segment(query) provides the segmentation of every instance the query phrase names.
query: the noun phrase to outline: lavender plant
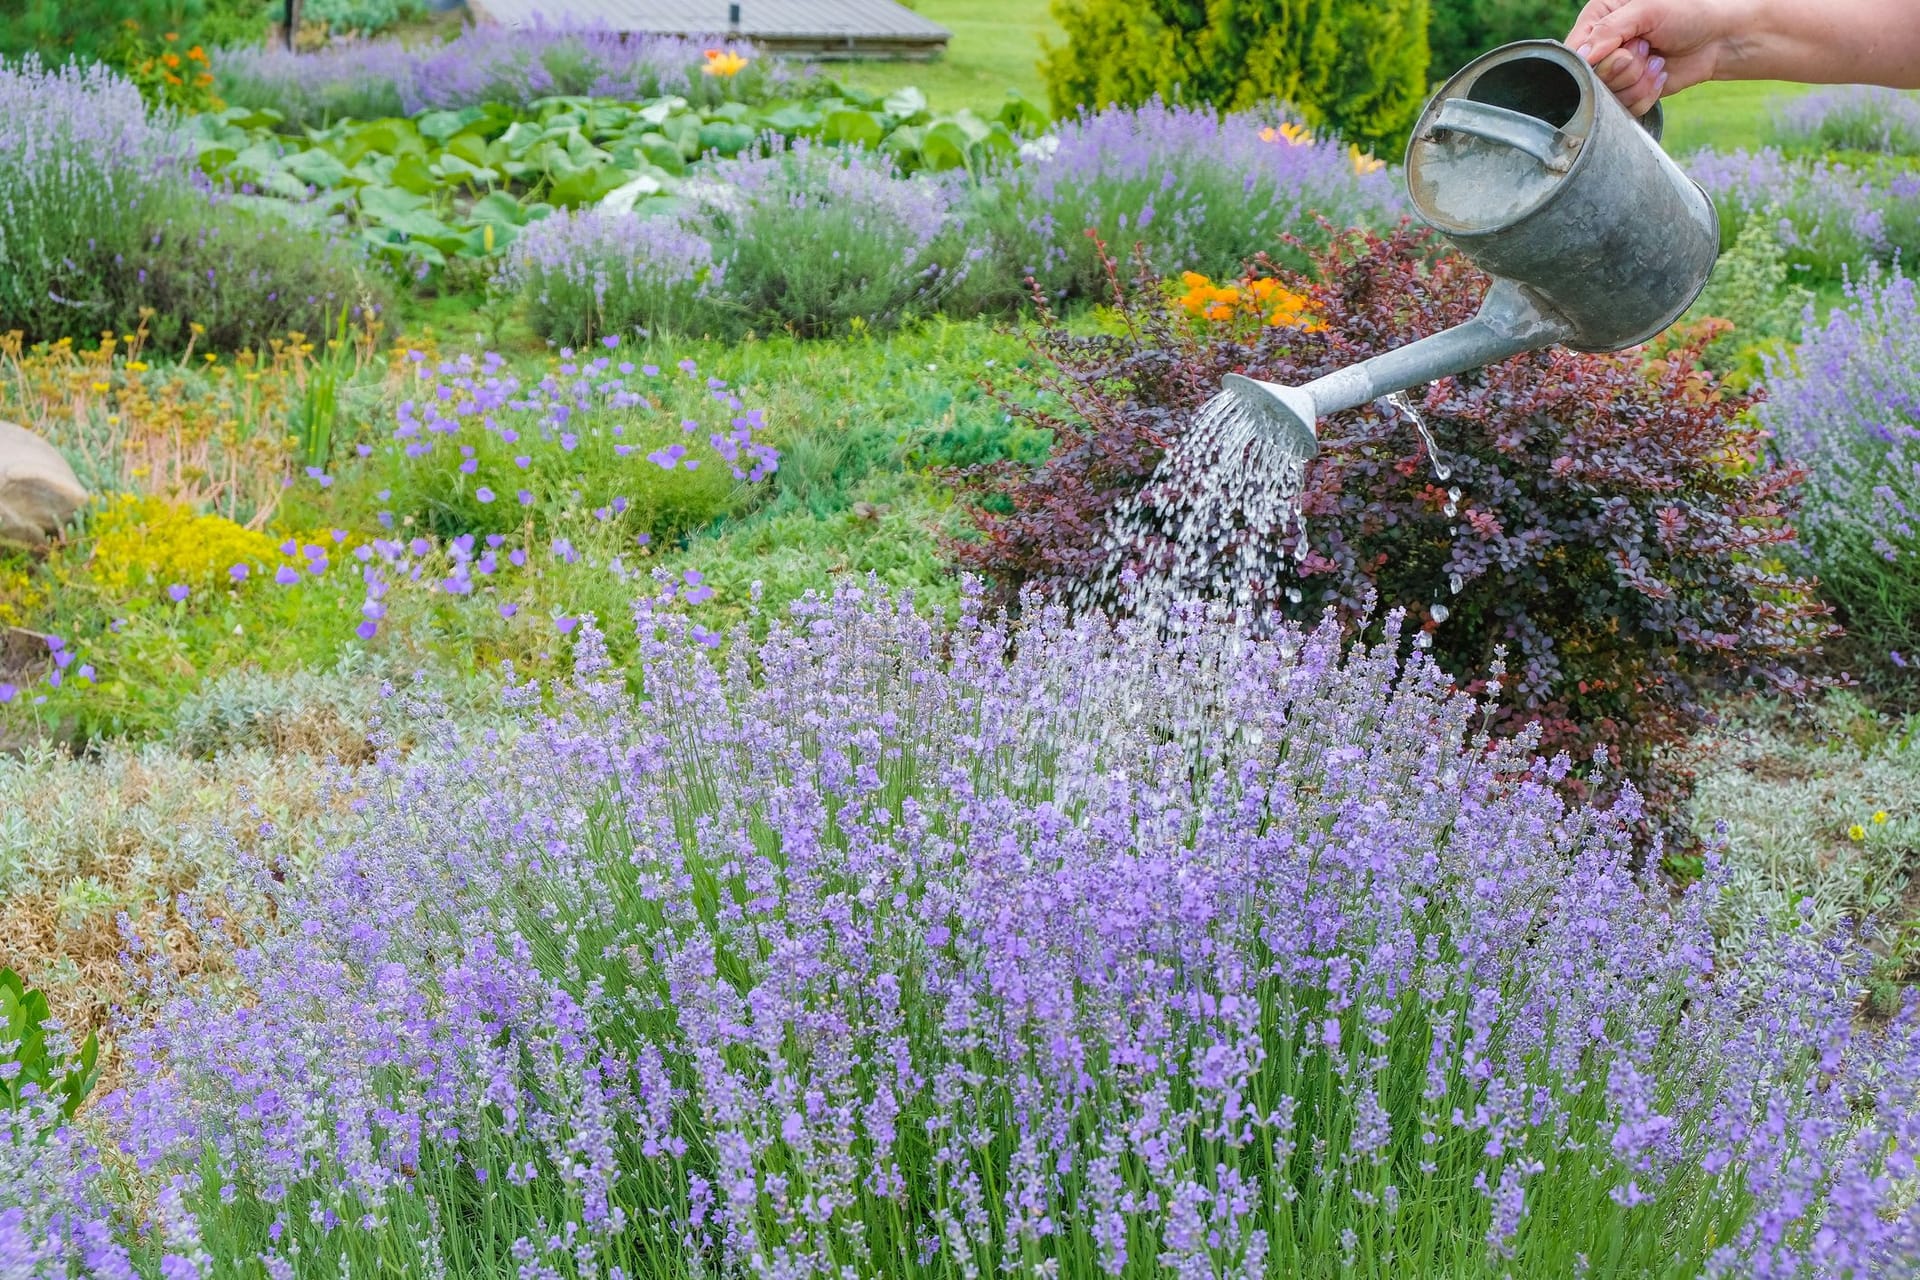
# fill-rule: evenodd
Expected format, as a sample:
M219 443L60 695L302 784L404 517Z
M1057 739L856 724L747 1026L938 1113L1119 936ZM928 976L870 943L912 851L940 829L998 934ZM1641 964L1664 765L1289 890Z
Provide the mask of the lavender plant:
M1776 110L1772 131L1775 141L1784 148L1799 151L1855 150L1911 156L1920 155L1920 99L1909 93L1871 86L1851 85L1823 89L1791 98Z
M586 211L559 213L529 226L518 238L495 279L498 286L523 298L534 331L563 342L589 342L595 335L627 331L704 333L715 330L725 276L724 262L716 261L713 243L696 228L699 219L670 213L651 217Z
M1334 139L1315 139L1284 113L1260 112L1218 115L1206 108L1170 107L1156 101L1137 108L1103 110L1068 122L1003 167L981 212L997 256L995 277L1010 294L1023 295L1022 281L1031 274L1051 298L1105 298L1107 285L1098 251L1086 234L1091 229L1123 254L1138 244L1155 270L1169 276L1187 269L1218 278L1234 274L1256 252L1288 253L1281 236L1294 235L1316 243L1321 218L1339 229L1382 226L1397 217L1401 204L1392 176L1378 163Z
M889 157L863 149L815 145L803 137L787 149L772 141L753 153L714 162L680 188L687 209L651 217L593 211L529 226L510 254L500 282L526 295L537 328L553 340L583 342L598 334L663 330L726 335L784 330L808 337L839 331L855 323L880 329L932 308L960 282L981 251L967 247L960 202L965 192L956 176L901 175Z
M1818 326L1809 317L1803 345L1768 362L1769 397L1758 412L1783 449L1808 463L1807 501L1801 529L1803 549L1862 655L1883 677L1900 676L1910 662L1920 662L1920 469L1920 307L1912 280L1897 269L1887 273L1874 268L1847 288L1847 301Z
M230 957L245 994L179 984L151 1027L123 1040L127 1083L100 1115L143 1180L179 1196L163 1237L279 1275L392 1268L450 1275L1777 1276L1899 1274L1920 1258L1920 1223L1903 1188L1920 1130L1920 1028L1908 1017L1873 1032L1853 1026L1853 956L1844 941L1770 931L1732 968L1717 971L1698 893L1676 904L1629 870L1634 806L1569 808L1554 787L1564 769L1477 733L1481 709L1386 623L1382 644L1345 650L1336 625L1257 642L1222 625L1155 633L1035 608L1017 631L968 602L949 630L882 593L845 586L719 659L672 617L641 610L642 660L624 679L589 624L564 687L513 686L519 729L475 738L446 731L361 778L317 874L266 885L275 902Z
M977 252L966 245L960 208L962 175L903 177L890 158L861 149L819 146L801 138L784 151L772 143L758 152L718 162L694 191L716 241L726 243L727 294L739 329L788 329L806 337L839 331L856 322L882 329L935 306L965 275Z
M138 251L145 236L188 183L192 149L164 117L151 117L135 86L100 65L47 68L31 55L13 67L0 62L0 331L17 328L36 334L98 331L120 317L100 315L85 272L102 258Z
M353 42L297 56L278 49L251 47L224 51L213 64L222 95L232 104L280 111L289 127L318 126L345 116L366 119L497 103L523 107L546 96L587 95L632 101L673 93L697 102L754 101L798 84L801 72L738 42L628 35L605 28L540 24L526 29L474 25L444 43L413 48L392 42ZM723 48L751 59L745 69L730 77L702 75L707 48Z
M1721 217L1723 246L1731 246L1749 220L1762 217L1770 222L1794 269L1820 279L1840 280L1846 271L1870 260L1886 263L1920 248L1920 173L1862 167L1830 159L1787 156L1774 147L1755 152L1697 152L1688 162L1689 173L1713 197Z
M197 324L204 344L227 348L257 344L295 327L316 331L345 308L379 308L388 295L384 285L363 275L360 255L314 230L252 210L209 190L193 164L193 147L165 113L149 113L133 84L100 66L47 69L31 57L0 74L0 332L18 329L34 340L148 328L158 346L179 348Z

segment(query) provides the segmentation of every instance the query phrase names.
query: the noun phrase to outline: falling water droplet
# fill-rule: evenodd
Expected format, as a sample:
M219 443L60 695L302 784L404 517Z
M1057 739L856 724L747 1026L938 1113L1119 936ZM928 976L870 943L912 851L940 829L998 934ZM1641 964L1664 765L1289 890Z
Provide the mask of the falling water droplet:
M1464 586L1464 578L1462 574L1456 572L1449 575L1449 585L1453 594L1457 594L1461 592Z
M1428 425L1404 392L1397 392L1385 398L1387 402L1408 418L1426 447L1436 478L1443 483L1451 477L1451 468L1442 455Z
M1444 507L1444 514L1450 518L1457 515L1458 509L1457 501L1449 500Z
M1435 624L1444 623L1450 615L1450 609L1445 604L1435 603L1430 608L1431 615Z
M1299 587L1289 587L1285 593L1288 600L1292 603L1297 604L1301 602L1303 598L1303 593Z
M1462 491L1459 487L1455 486L1448 489L1448 498L1450 502L1458 502L1462 495Z

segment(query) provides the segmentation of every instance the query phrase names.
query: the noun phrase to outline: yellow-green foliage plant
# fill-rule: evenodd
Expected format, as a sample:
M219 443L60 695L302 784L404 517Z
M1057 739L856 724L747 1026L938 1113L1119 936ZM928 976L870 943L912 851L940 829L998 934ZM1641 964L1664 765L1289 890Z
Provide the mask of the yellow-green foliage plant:
M1056 114L1113 104L1134 105L1157 96L1168 101L1237 109L1276 99L1290 104L1314 126L1332 128L1351 140L1396 154L1420 107L1427 89L1429 0L1058 0L1052 9L1068 40L1049 48L1041 67Z

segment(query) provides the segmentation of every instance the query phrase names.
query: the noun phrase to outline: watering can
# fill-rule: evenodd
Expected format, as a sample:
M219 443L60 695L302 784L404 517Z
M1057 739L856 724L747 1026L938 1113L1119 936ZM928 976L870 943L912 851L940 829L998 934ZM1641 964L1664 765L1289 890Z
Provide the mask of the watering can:
M1719 251L1718 219L1710 198L1662 151L1660 107L1636 121L1578 55L1553 40L1515 42L1479 57L1449 79L1424 108L1409 143L1404 172L1416 215L1494 279L1475 319L1294 388L1230 374L1222 387L1271 439L1301 459L1317 453L1316 420L1434 380L1557 343L1584 352L1614 352L1659 335L1688 309L1707 281Z

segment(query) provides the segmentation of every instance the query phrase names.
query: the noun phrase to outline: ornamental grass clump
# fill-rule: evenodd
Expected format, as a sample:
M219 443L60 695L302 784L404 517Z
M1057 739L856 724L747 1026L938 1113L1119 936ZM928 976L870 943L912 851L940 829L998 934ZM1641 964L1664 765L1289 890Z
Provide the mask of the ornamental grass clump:
M1890 1275L1920 1259L1920 1232L1903 1187L1920 1130L1920 1027L1855 1028L1852 947L1794 932L1766 934L1734 968L1715 970L1699 892L1679 901L1630 872L1636 805L1570 806L1555 785L1567 767L1481 735L1484 707L1385 624L1380 643L1348 646L1336 621L1259 638L1221 624L1168 633L1035 607L1018 628L982 613L975 595L944 628L887 594L845 585L718 657L679 622L641 612L638 666L612 669L598 630L582 626L571 680L512 689L517 723L496 735L436 732L356 778L312 875L262 860L271 909L221 921L237 988L173 982L135 948L165 1005L119 1044L125 1084L94 1113L127 1178L177 1196L159 1239L283 1275L390 1268L449 1275L1689 1276ZM65 1195L31 1180L0 1185L0 1213L13 1202Z
M1762 432L1698 362L1699 350L1682 346L1649 366L1643 353L1600 357L1554 348L1439 381L1411 395L1439 451L1388 401L1321 422L1321 453L1306 470L1297 523L1275 541L1225 528L1215 558L1240 557L1253 609L1311 619L1330 606L1361 628L1384 606L1412 610L1441 665L1465 682L1478 680L1504 648L1514 669L1500 696L1497 723L1507 733L1540 721L1548 745L1584 759L1601 743L1665 815L1685 792L1686 773L1665 753L1705 720L1709 693L1753 683L1797 693L1808 686L1798 664L1829 630L1811 583L1768 563L1793 537L1801 469L1766 457ZM1158 529L1177 529L1203 498L1177 480L1147 489L1161 456L1231 371L1294 386L1472 317L1487 279L1458 256L1433 257L1428 238L1405 231L1388 238L1352 237L1328 250L1310 275L1266 269L1306 302L1275 324L1195 324L1151 276L1130 290L1114 283L1127 324L1111 335L1050 334L1057 408L1009 404L1012 414L1055 432L1054 452L1039 466L1000 464L969 476L978 535L954 546L962 563L994 574L1010 598L1025 584L1077 596L1109 574L1121 504L1140 500ZM1118 567L1144 573L1175 561L1173 544L1155 534Z
M1850 653L1875 683L1896 689L1912 687L1912 667L1920 663L1920 428L1920 307L1912 280L1897 270L1887 273L1874 270L1847 288L1847 301L1818 327L1810 320L1803 345L1767 363L1768 398L1757 412L1783 452L1805 459L1808 467L1807 502L1799 547L1846 628Z
M1229 114L1153 101L1137 108L1111 108L1071 119L1001 169L982 201L980 217L996 253L995 277L1007 306L1024 300L1028 275L1051 300L1106 299L1105 271L1090 232L1124 250L1139 245L1156 271L1169 275L1186 269L1217 278L1234 275L1246 260L1260 251L1288 254L1283 235L1320 241L1322 221L1338 229L1389 225L1403 202L1386 167L1335 138L1315 136L1287 115L1270 111Z

